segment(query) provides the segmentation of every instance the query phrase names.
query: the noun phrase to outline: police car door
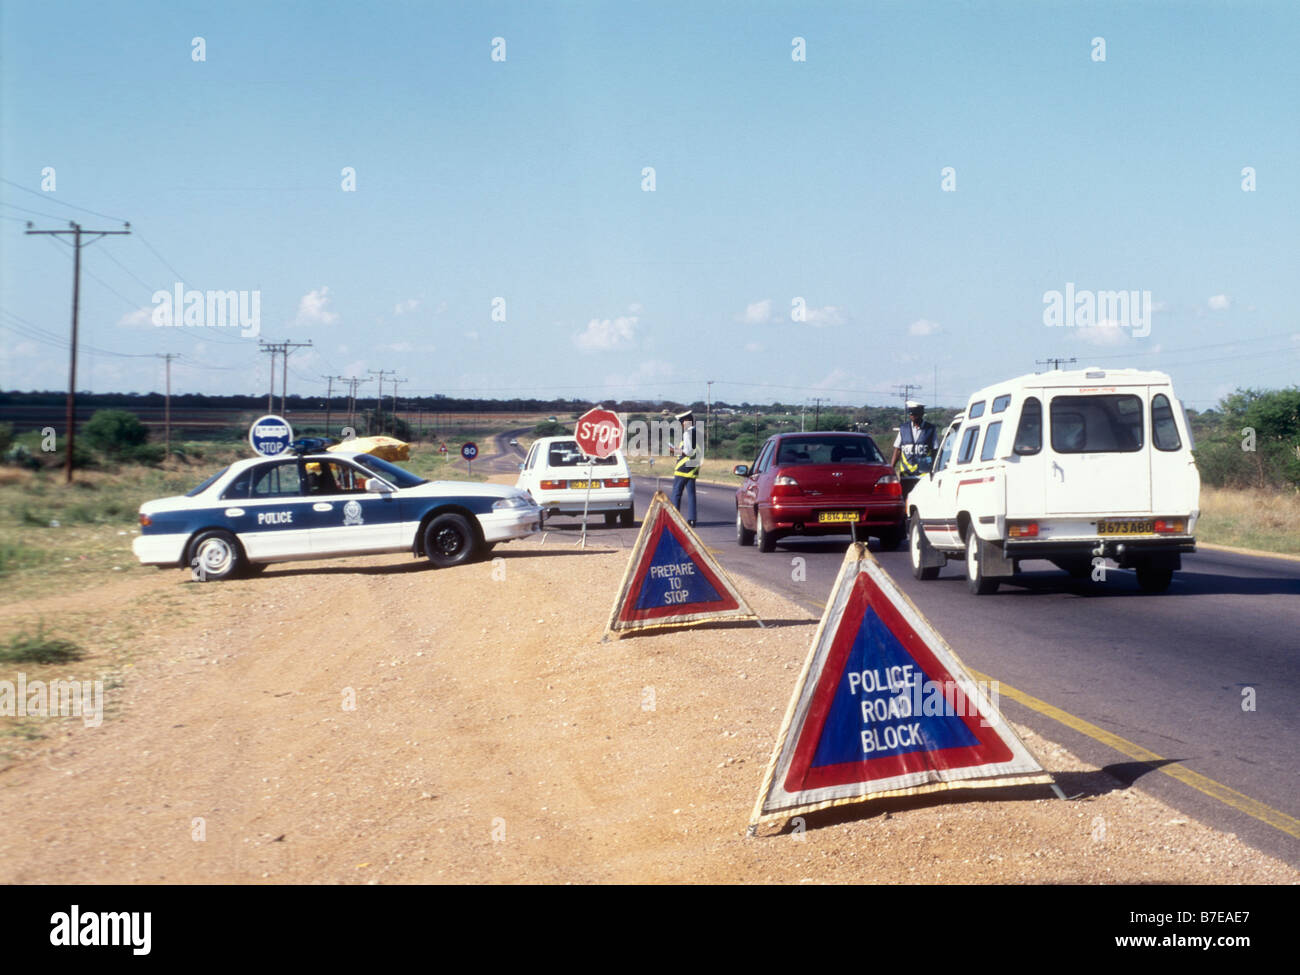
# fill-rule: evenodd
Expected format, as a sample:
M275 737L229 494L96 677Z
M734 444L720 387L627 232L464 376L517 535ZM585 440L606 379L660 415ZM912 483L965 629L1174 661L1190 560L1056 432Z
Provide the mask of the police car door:
M405 547L402 536L399 502L393 493L373 489L379 479L344 460L312 460L307 462L305 490L311 501L311 546L314 554L327 555L397 550Z
M243 500L242 477L232 484L232 489L239 492L240 498L234 498L229 491L224 497L230 501L238 500L238 507L227 511L248 557L253 561L299 558L309 556L309 507L302 493L300 461L295 458L267 462L253 467L249 472L247 500Z

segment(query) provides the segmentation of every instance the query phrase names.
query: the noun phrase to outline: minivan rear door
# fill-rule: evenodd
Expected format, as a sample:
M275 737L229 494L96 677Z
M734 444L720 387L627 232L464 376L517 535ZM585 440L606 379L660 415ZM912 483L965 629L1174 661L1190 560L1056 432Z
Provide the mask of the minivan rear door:
M1148 391L1146 386L1093 386L1046 388L1045 497L1046 514L1142 514L1151 512L1151 482L1149 430L1146 422Z

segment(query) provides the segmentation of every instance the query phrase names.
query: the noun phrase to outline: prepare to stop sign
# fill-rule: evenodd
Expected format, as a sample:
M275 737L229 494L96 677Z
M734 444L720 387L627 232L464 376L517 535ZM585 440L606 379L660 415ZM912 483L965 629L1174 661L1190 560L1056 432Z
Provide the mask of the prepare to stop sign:
M622 447L624 439L624 428L617 415L610 411L598 407L588 411L577 421L575 436L578 446L589 456L603 459L609 457Z

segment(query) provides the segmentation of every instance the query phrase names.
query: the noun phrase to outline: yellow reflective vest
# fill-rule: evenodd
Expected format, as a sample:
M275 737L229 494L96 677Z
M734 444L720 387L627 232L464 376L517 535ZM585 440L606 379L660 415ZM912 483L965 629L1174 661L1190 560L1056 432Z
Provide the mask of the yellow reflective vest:
M696 442L696 429L692 423L684 430L682 443L678 448L681 454L674 471L675 476L694 478L698 477L701 464L701 452Z

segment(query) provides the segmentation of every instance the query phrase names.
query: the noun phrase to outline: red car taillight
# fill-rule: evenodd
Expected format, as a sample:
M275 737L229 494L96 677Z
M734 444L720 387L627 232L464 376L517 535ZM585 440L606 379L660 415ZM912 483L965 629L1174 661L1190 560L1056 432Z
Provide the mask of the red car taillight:
M773 482L772 496L792 496L801 495L802 491L797 482L793 477L783 475L775 478Z
M875 494L882 494L888 497L902 497L902 489L901 482L898 476L894 474L887 474L878 479L873 489Z

